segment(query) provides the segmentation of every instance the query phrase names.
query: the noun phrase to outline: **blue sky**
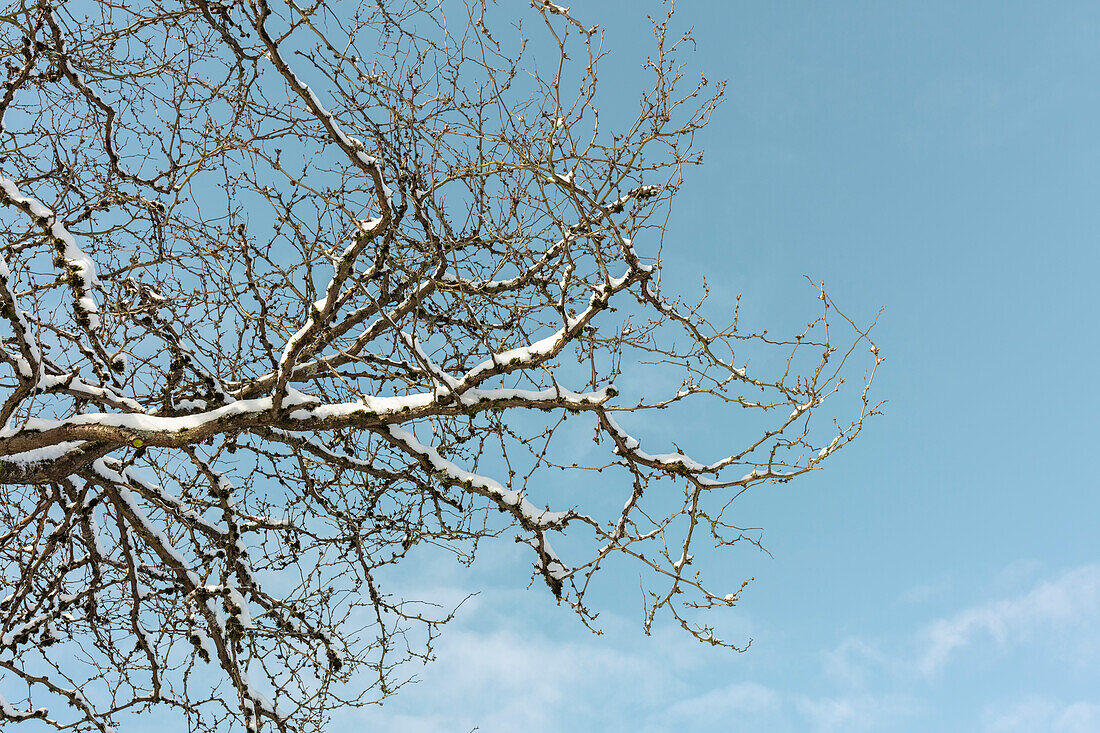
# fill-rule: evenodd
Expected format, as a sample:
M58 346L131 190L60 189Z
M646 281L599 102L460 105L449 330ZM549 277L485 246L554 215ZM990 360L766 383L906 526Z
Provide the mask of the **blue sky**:
M595 638L537 584L526 590L530 558L507 540L491 547L473 571L427 561L410 570L405 585L442 601L478 591L440 641L437 662L419 672L420 681L387 704L345 719L348 726L403 731L662 731L671 729L781 731L1100 731L1100 496L1088 455L1096 455L1098 399L1091 369L1099 360L1093 283L1100 268L1100 145L1100 5L1083 2L925 2L682 2L677 22L696 29L695 68L730 82L729 98L701 139L708 165L692 171L673 212L665 248L666 286L691 293L703 276L743 295L743 310L758 322L788 322L812 313L814 301L803 274L822 281L848 313L866 320L884 306L876 337L887 362L876 383L887 412L820 474L780 487L762 487L739 502L745 524L763 527L770 556L738 552L720 572L758 578L725 625L731 636L755 639L750 652L739 655L701 647L667 624L647 638L640 631L637 576L626 573L601 617L606 634ZM602 79L627 91L643 84L637 70L646 11L661 12L657 2L599 2L573 11L605 28L612 53Z

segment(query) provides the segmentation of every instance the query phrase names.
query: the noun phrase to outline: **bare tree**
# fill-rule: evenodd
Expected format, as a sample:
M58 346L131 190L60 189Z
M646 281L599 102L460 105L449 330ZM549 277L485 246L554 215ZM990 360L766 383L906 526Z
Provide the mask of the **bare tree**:
M644 628L664 612L701 641L723 645L702 611L736 604L741 589L711 590L692 554L760 540L733 522L731 502L750 486L799 477L854 439L876 408L866 392L880 358L869 337L817 290L822 313L800 335L786 340L705 319L703 306L661 294L659 255L684 166L701 161L692 143L722 98L722 85L688 80L677 56L692 42L658 20L637 109L602 111L597 84L604 36L549 0L506 9L470 1L272 0L19 0L0 15L7 78L0 101L0 225L3 229L0 474L0 721L39 719L57 728L108 731L127 715L169 705L196 730L321 730L330 710L381 700L403 684L402 662L431 656L431 641L451 614L382 589L389 567L428 545L471 563L480 541L506 533L531 546L535 577L590 625L586 594L615 557L627 557L649 572ZM701 401L733 406L728 454L702 463L680 450L653 454L626 430L644 426L638 415ZM813 420L854 368L859 371L842 419Z

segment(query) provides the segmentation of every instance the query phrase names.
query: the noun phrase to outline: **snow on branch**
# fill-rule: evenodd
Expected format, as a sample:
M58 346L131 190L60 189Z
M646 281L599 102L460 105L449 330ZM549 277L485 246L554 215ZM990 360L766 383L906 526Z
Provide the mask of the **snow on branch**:
M71 285L74 295L74 310L76 321L93 331L100 327L99 311L92 293L95 286L99 285L95 265L91 258L81 250L76 241L53 211L33 197L23 195L13 181L0 175L0 204L17 208L26 213L50 238L58 256L55 262L65 273L65 280ZM3 273L5 280L11 276L6 264Z

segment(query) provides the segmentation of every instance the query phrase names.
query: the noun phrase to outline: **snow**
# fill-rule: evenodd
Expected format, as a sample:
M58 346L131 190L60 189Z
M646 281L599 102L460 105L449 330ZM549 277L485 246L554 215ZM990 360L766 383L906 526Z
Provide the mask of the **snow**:
M49 375L43 374L38 381L37 388L42 391L46 391L56 388L65 388L114 402L127 409L137 412L143 412L144 408L141 404L132 398L126 397L106 388L88 383L83 380L75 373L60 375Z
M205 651L207 656L206 659L213 659L215 650L211 641L203 629L196 627L192 633L199 642L200 647Z
M25 623L15 627L0 637L0 647L10 647L14 642L16 638L28 631L32 631L48 622L53 617L48 613L41 613Z
M63 441L51 445L14 454L4 456L3 460L8 462L26 465L28 466L34 464L57 460L84 445L86 441Z
M227 587L226 592L230 601L239 611L239 620L243 628L248 629L255 626L251 616L248 610L247 603L242 594L235 587Z
M495 354L469 371L462 381L469 382L474 380L481 375L503 366L528 364L538 358L554 352L565 337L568 331L580 320L576 318L569 318L566 327L557 331L552 335L526 346L515 348Z
M354 150L358 161L369 168L377 165L378 159L365 153L365 146L362 141L345 134L336 122L335 117L327 109L309 86L304 83L295 75L287 69L295 84L303 89L316 109L329 124L330 128L338 139L343 148Z
M574 187L575 171L570 171L564 174L554 173L554 179L570 187Z
M169 417L156 415L136 414L89 413L77 415L61 420L38 418L27 419L23 429L6 428L0 431L0 438L9 437L21 432L34 431L43 431L70 425L97 425L122 428L137 431L172 433L194 429L224 417L268 411L272 409L272 397L242 400L208 411L182 416Z
M683 453L672 453L652 455L639 451L635 450L634 453L639 459L659 463L665 465L677 465L693 472L699 472L707 470L710 467L696 461Z
M480 402L511 401L556 401L569 404L601 404L609 399L611 395L615 393L614 387L609 386L594 392L578 393L559 386L536 391L532 390L513 388L485 389L469 389L461 394L461 401L466 405L474 405Z
M818 458L823 458L830 454L840 441L841 436L838 435L832 440L830 444L823 448L818 452Z
M611 413L603 413L612 433L622 441L631 458L641 463L680 468L694 475L693 480L704 486L729 486L731 482L699 475L710 472L716 473L730 462L729 458L707 465L699 462L683 453L649 454L639 449L639 441L627 433L620 427ZM754 470L735 483L750 481L765 475ZM615 452L620 453L617 446Z
M18 205L25 206L32 216L41 219L47 219L53 216L53 212L48 208L35 199L30 197L24 197L13 182L0 175L0 186L11 200Z
M74 287L77 309L87 317L89 330L97 330L100 325L98 310L92 294L93 288L99 284L94 263L78 246L74 238L56 217L53 211L32 197L24 196L13 182L0 175L0 185L7 199L37 218L48 222L51 236L62 244L61 253L67 265L79 282ZM5 262L4 275L9 275Z
M559 559L548 539L541 537L543 550L551 558L546 564L545 569L551 577L557 580L564 580L569 574L569 570ZM541 566L541 558L540 561L540 569L544 569Z
M306 337L315 322L312 311L307 323L288 340L285 345L280 360L280 370L285 371L288 367L291 358L294 353L299 342ZM327 304L327 298L322 301L317 301Z
M536 569L540 572L544 572L555 580L562 581L570 575L570 571L559 558L557 554L544 534L528 539L524 542L532 547L539 553L535 565ZM549 560L544 563L544 556Z
M286 717L278 712L268 697L261 692L252 684L251 679L246 671L240 669L239 674L240 678L246 689L247 696L262 710L281 719Z
M795 410L790 414L789 419L794 419L803 413L811 409L815 404L814 400L812 399L805 403L796 405Z
M364 220L358 222L358 227L362 232L369 233L373 233L373 231L383 220L379 218L372 218ZM354 246L356 245L351 245L349 249Z
M281 403L285 407L310 404L318 404L322 401L318 397L306 394L288 385L285 389L285 395Z
M5 697L0 693L0 712L2 712L5 717L15 719L30 717L30 713L22 713L13 708Z
M611 413L607 411L604 416L616 436L622 439L627 449L632 451L638 448L640 444L639 441L628 434L620 427Z
M305 402L295 403L284 401L284 404L302 404L307 406L290 412L289 417L295 420L320 420L347 417L358 414L372 414L380 417L422 409L433 405L439 397L457 393L462 404L468 406L499 401L525 401L529 402L554 401L565 404L580 405L603 404L614 392L612 385L594 392L580 393L561 387L534 390L513 388L489 389L479 389L464 387L464 383L440 371L438 376L446 381L446 386L437 387L433 392L423 392L400 396L365 396L356 402L313 406Z
M68 266L79 279L78 293L77 302L80 309L88 316L89 326L92 330L97 330L100 325L97 306L91 294L93 287L99 284L94 263L77 245L74 238L63 226L60 222L56 221L50 227L51 233L56 239L61 240L64 244L63 256Z
M554 14L567 15L570 8L558 5L548 0L541 0L541 4L550 12Z
M141 490L156 497L158 501L171 506L185 518L201 526L209 533L224 536L228 535L228 531L209 522L183 504L181 500L151 480L143 476L132 465L126 468L121 475L133 485L139 486ZM106 457L105 461L114 461Z
M480 493L487 494L501 505L516 508L525 520L537 526L548 527L559 523L569 516L569 512L551 512L540 509L525 498L517 491L507 488L494 479L474 474L443 458L433 447L421 444L411 432L395 426L389 426L388 430L391 436L413 453L427 459L434 471L464 486L481 489Z
M113 483L119 497L143 528L156 539L162 550L180 567L184 569L189 582L197 587L200 583L199 576L190 567L186 560L173 545L157 525L151 522L138 503L132 492L126 484L124 477L109 467L104 459L100 458L92 462L92 469L101 477Z
M3 290L7 299L13 306L17 326L21 332L21 337L35 364L28 362L21 352L15 355L17 366L20 376L30 379L41 362L40 348L27 320L27 314L16 307L15 293L9 288L10 272L5 255L0 260L0 286ZM5 179L0 178L0 183Z
M426 407L434 403L435 397L433 393L418 393L413 395L388 397L366 396L360 402L332 404L297 410L290 413L290 418L299 420L322 419L345 417L359 413L370 413L380 416Z
M339 291L342 283L341 269L348 260L356 257L364 250L365 242L357 237L344 250L339 261L333 263L334 274L327 284L324 297L315 301L310 309L306 324L286 341L279 363L279 371L284 374L293 369L293 362L296 358L304 339L306 339L322 319L322 315L329 316L328 310L338 301ZM370 219L357 223L361 231L373 234L384 219ZM334 127L339 134L339 129Z

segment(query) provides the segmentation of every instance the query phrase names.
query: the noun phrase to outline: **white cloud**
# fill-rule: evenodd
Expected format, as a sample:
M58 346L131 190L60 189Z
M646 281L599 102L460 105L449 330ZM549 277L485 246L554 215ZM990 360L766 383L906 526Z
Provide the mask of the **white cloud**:
M1037 579L1044 569L1044 563L1034 558L1026 558L1012 561L999 572L994 579L994 587L1003 591L1008 592L1017 590L1022 584L1031 582Z
M816 697L744 680L701 690L684 676L691 666L673 662L675 654L683 654L684 638L659 638L625 652L604 642L604 637L594 637L588 642L557 642L540 634L501 630L483 632L452 630L443 636L437 662L425 669L420 683L404 690L387 706L364 710L338 727L396 730L412 733L450 733L477 730L481 733L548 733L574 729L655 733L671 730L751 730L820 732L878 730L915 708L905 697L864 694Z
M835 684L845 688L861 690L882 677L884 673L897 674L905 668L904 663L875 645L861 638L849 637L843 641L834 649L823 653L822 665L825 676Z
M1100 705L1094 703L1081 701L1067 704L1038 697L1030 697L1025 700L1001 706L989 706L986 711L986 730L990 733L1031 733L1035 731L1049 731L1053 733L1094 733L1100 729Z
M1033 584L1029 590L959 611L919 628L895 628L888 637L873 639L856 634L815 659L811 651L799 661L781 658L774 643L766 652L758 645L749 656L727 655L688 642L677 630L662 630L643 640L629 620L612 615L602 618L607 636L582 638L560 628L536 598L494 590L476 598L476 629L448 628L439 643L438 661L421 671L422 682L404 690L392 701L347 720L349 729L372 728L420 733L469 732L592 730L649 733L677 729L833 732L911 729L938 716L957 722L960 714L991 733L1040 730L1068 733L1100 730L1100 706L1089 702L1061 703L1037 697L984 707L981 700L938 711L937 695L955 688L967 668L961 662L948 666L964 647L1001 644L1009 668L1026 645L1061 662L1076 655L1085 668L1096 666L1088 654L1100 644L1100 563L1076 568ZM1018 562L1001 576L1022 581L1036 569Z
M812 730L825 732L840 731L882 730L893 728L890 724L915 713L919 706L907 696L897 695L862 695L814 698L800 696L794 699L795 707L810 725Z
M982 637L991 637L998 643L1003 645L1033 637L1037 633L1047 632L1056 625L1064 629L1100 620L1100 565L1090 565L1071 570L1052 580L1042 582L1029 592L1023 595L967 609L948 618L936 621L927 629L925 650L918 661L918 668L927 674L938 672L954 652Z
M908 605L922 603L943 594L948 590L949 584L945 581L921 584L910 588L903 592L899 598L899 600Z
M783 702L779 693L765 686L755 683L736 683L724 687L712 690L700 695L676 702L662 712L661 719L668 721L674 721L682 727L698 729L709 721L754 719L761 717L773 717L777 715Z
M439 660L423 671L421 683L402 691L390 706L362 712L359 721L380 729L438 733L473 729L488 733L522 730L531 733L567 730L571 721L603 722L612 729L616 712L676 699L684 687L667 667L636 653L617 650L593 637L589 642L556 642L538 634L499 630L484 633L453 629L444 634L438 653Z
M917 707L907 697L895 695L881 696L863 693L833 697L817 697L772 688L755 683L737 683L713 690L669 706L658 715L649 731L683 730L716 730L733 729L779 731L814 731L818 732L880 730L913 712Z

